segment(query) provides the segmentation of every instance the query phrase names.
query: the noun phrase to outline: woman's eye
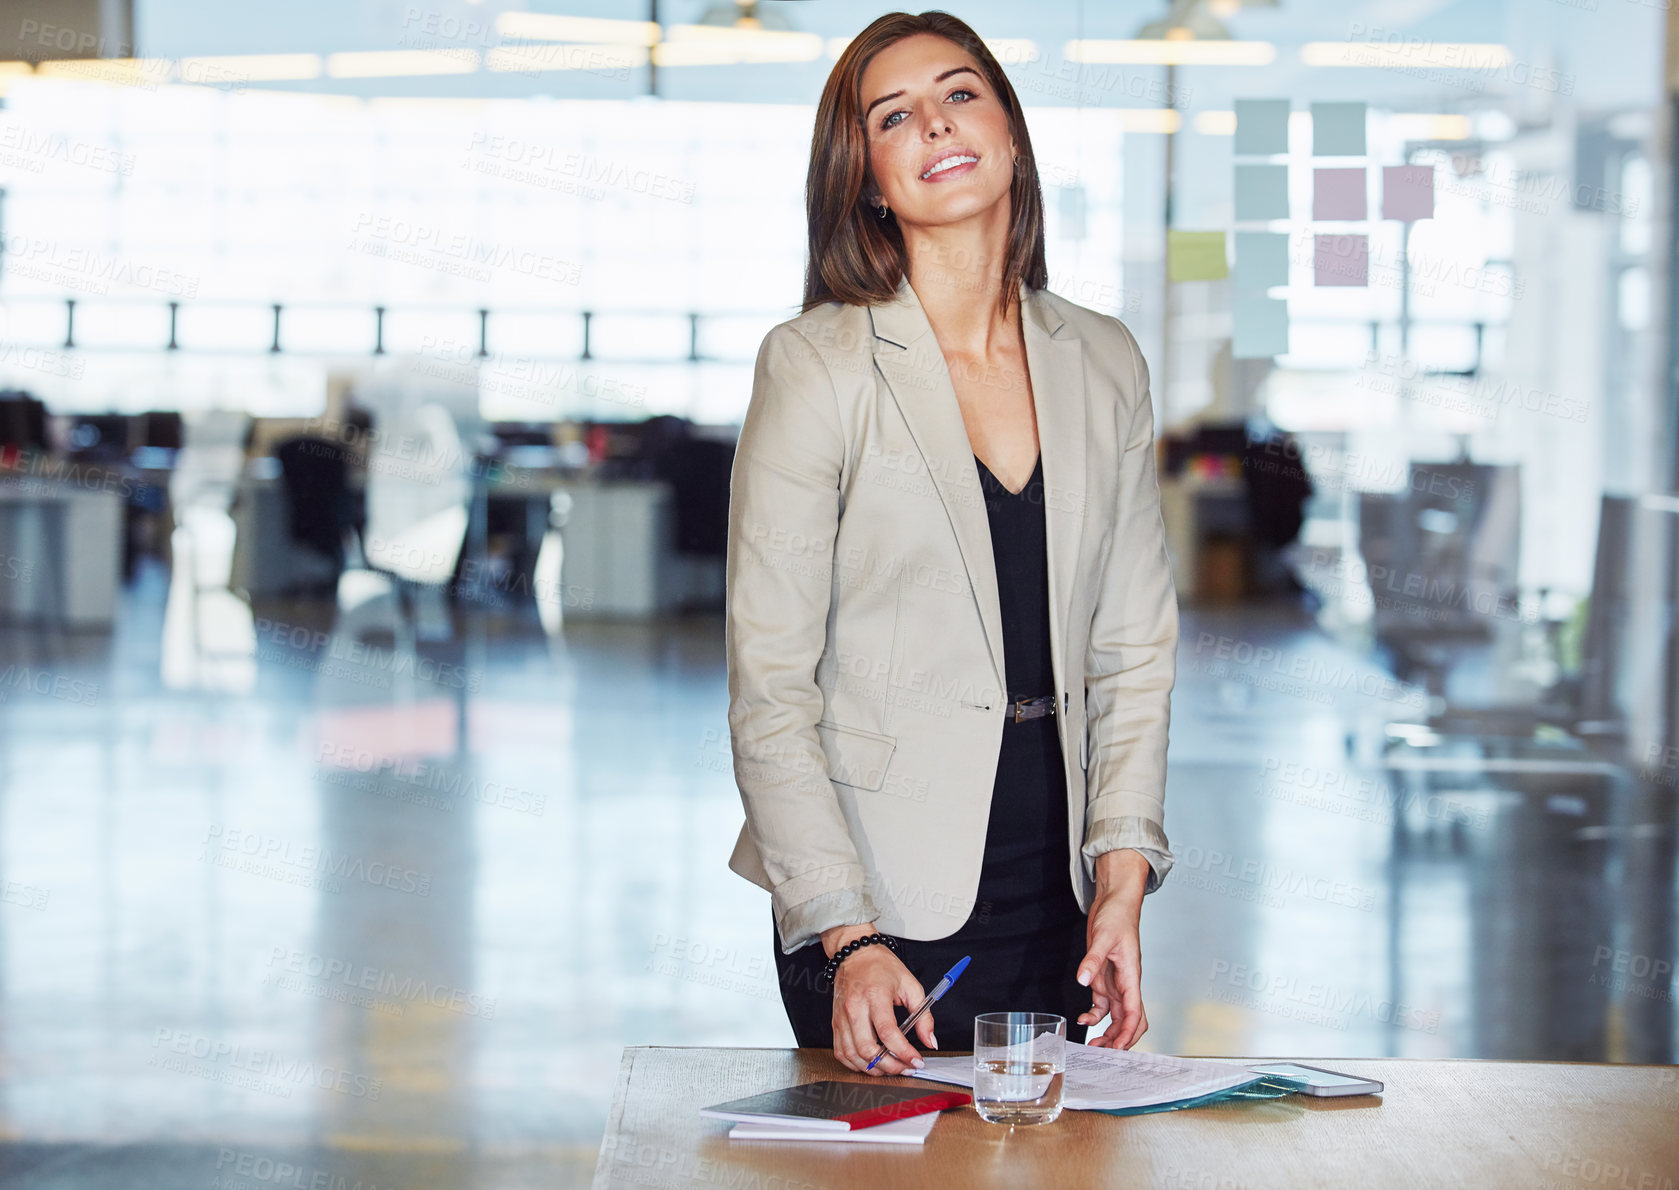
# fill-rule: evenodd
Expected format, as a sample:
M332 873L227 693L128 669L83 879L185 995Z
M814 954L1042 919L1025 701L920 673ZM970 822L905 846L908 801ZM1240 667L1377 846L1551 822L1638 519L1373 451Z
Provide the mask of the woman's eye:
M947 102L951 101L966 102L977 97L976 93L966 88L958 88L950 93L947 97ZM899 117L907 117L907 113L900 110L889 114L882 119L880 126L882 130L888 129L903 121Z

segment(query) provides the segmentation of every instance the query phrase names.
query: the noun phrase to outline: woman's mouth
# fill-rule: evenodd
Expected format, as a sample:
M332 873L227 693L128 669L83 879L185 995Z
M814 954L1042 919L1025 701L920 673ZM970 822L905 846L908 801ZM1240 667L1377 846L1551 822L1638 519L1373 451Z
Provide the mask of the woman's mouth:
M977 156L963 151L955 151L939 157L924 170L920 176L921 181L938 181L970 172L977 163Z

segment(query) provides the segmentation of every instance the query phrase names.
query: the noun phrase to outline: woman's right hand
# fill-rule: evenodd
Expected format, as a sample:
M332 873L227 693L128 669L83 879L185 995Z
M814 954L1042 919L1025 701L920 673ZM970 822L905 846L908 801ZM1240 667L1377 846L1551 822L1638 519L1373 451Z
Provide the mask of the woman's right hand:
M898 1027L894 1007L900 1004L913 1011L925 1001L926 991L889 947L877 943L854 952L841 962L834 977L833 1028L835 1058L849 1068L874 1075L896 1075L913 1066L919 1069L923 1064L918 1052ZM873 925L836 927L822 934L822 946L829 959L851 940L876 932ZM929 1047L937 1049L931 1009L916 1022L914 1033ZM871 1070L867 1068L884 1043L889 1051Z

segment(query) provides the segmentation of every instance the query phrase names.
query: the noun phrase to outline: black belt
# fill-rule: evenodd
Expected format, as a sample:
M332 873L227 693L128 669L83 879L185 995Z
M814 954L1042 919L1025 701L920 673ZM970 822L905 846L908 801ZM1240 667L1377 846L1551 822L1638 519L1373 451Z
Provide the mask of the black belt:
M1029 698L1019 697L1010 699L1004 707L1009 716L1008 721L1016 723L1055 714L1057 698L1053 695L1045 695Z

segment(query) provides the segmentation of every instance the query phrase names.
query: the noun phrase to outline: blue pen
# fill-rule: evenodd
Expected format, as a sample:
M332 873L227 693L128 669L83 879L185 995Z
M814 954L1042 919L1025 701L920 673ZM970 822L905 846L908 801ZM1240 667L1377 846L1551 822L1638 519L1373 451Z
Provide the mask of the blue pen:
M934 1003L947 993L969 964L972 956L964 956L943 978L935 987L924 1002L899 1028L907 1036L911 1027ZM884 1044L865 1070L870 1071L888 1052L888 1048Z

